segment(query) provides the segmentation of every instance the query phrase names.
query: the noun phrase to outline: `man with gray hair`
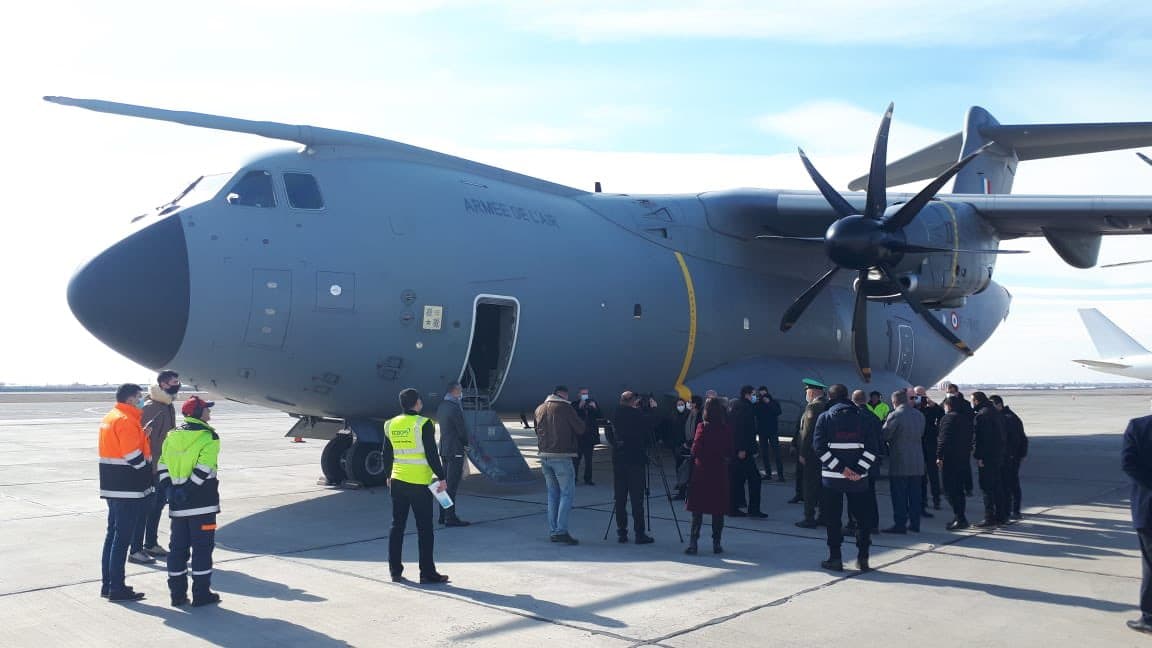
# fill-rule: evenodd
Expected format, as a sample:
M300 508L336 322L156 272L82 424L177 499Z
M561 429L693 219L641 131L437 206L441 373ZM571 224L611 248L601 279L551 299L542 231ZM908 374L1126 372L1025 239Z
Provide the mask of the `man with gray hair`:
M462 388L459 382L453 382L448 385L444 398L436 410L440 433L439 453L446 473L447 491L453 502L452 506L446 509L440 507L439 524L450 527L467 527L470 523L459 518L457 512L457 492L463 476L469 442L468 434L462 407Z
M894 525L883 532L887 533L904 534L909 530L919 533L922 507L920 486L925 473L922 440L925 428L924 415L909 404L907 390L899 390L892 393L891 400L894 409L888 416L883 427L883 437L889 446L890 474L890 488L893 507Z

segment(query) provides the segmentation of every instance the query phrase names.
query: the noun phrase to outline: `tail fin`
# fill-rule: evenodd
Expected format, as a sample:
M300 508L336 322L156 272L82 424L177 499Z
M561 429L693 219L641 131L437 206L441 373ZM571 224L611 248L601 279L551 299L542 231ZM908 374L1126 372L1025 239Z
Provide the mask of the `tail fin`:
M985 109L974 105L967 112L964 130L889 164L887 171L887 186L896 186L936 177L961 158L989 142L996 142L993 146L958 174L953 185L953 193L1010 193L1018 160L1022 161L1152 146L1152 122L1112 123L1002 125ZM865 176L850 182L849 188L855 191L863 189L868 181Z
M1151 353L1094 307L1091 309L1079 309L1079 313L1090 336L1101 358L1116 358Z

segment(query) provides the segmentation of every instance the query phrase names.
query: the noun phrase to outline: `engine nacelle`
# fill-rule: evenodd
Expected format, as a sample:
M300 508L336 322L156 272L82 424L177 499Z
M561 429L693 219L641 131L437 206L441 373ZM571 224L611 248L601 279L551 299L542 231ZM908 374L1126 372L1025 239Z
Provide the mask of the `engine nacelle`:
M973 207L965 203L934 201L926 206L911 224L904 229L907 243L911 245L951 249L953 252L919 253L908 253L896 264L892 273L911 296L930 306L956 307L963 304L965 299L984 290L990 284L997 255L979 252L985 250L996 250L999 243L995 230L981 217ZM869 293L883 292L883 286L875 286Z

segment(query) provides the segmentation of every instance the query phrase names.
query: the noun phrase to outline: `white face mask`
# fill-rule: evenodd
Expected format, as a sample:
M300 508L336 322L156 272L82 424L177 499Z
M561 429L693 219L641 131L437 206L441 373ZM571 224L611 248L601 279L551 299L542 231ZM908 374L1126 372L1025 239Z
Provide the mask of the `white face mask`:
M676 409L677 409L678 412L682 413L686 410L686 406L684 405L677 405Z
M589 394L580 394L580 400L582 401L586 401L590 398Z
M146 401L146 396L143 394L141 394L135 404L138 409L143 409L145 405Z

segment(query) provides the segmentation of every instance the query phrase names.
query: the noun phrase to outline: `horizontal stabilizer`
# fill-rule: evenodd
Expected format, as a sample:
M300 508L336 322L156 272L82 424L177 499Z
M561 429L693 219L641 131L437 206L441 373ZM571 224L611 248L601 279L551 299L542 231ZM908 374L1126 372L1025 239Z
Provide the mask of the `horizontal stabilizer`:
M1136 355L1149 354L1149 351L1095 308L1090 309L1079 309L1079 313L1098 352L1102 358L1119 358Z
M1105 371L1112 370L1128 369L1132 366L1126 364L1111 362L1095 360L1078 359L1072 361L1086 367Z
M1049 124L998 125L990 123L979 127L979 134L986 141L995 142L1001 149L1014 151L1016 158L1022 161L1152 146L1152 122L1131 122L1125 123ZM893 162L887 166L887 185L891 187L934 178L960 159L964 142L963 133L957 133L927 147ZM867 185L867 175L851 181L848 188L854 191L863 190Z

